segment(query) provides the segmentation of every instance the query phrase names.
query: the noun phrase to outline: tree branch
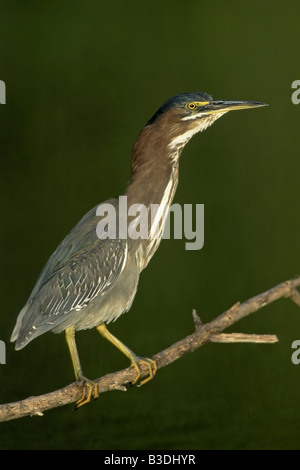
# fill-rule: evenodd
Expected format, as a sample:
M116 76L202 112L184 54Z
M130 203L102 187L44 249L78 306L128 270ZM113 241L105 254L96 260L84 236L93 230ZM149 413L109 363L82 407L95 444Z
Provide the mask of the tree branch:
M291 280L286 281L269 290L250 299L241 304L237 303L209 323L203 324L195 311L193 313L195 332L155 355L151 358L157 362L157 370L165 367L187 353L192 352L209 342L248 342L273 343L277 341L277 337L273 335L252 335L239 333L221 334L222 331L248 315L283 297L290 298L296 305L300 306L300 295L297 289L300 285L300 276ZM84 383L75 382L63 388L43 395L30 397L17 402L0 405L0 422L28 416L42 416L44 411L75 402L82 396ZM95 380L100 394L112 390L126 391L125 385L132 382L136 375L136 370L132 366L117 372L108 374ZM141 376L147 376L148 367L141 365Z

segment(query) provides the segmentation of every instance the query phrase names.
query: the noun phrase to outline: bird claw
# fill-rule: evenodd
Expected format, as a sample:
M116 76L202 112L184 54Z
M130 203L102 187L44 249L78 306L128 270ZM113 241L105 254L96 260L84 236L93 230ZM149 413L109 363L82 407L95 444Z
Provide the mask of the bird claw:
M157 365L155 361L149 358L146 358L138 357L132 362L132 366L136 369L137 373L137 375L133 382L130 384L135 385L136 385L141 376L141 370L140 366L143 365L147 367L149 372L149 375L137 385L139 387L143 385L154 378L155 375L157 370Z
M83 383L83 393L80 399L76 402L75 409L76 410L80 408L82 406L88 403L92 400L92 397L95 401L99 396L99 393L98 384L95 382L88 379L84 377L83 376L80 380L81 383Z

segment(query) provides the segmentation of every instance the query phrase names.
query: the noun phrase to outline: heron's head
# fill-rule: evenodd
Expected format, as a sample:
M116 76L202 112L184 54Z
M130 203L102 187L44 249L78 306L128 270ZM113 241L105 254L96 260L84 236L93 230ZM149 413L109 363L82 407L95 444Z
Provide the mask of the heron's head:
M250 101L234 101L214 100L209 94L198 92L193 93L185 93L177 95L171 98L164 103L147 123L146 128L149 126L158 134L162 133L169 138L168 146L179 151L195 133L205 130L208 127L217 119L229 111L266 106L265 103Z

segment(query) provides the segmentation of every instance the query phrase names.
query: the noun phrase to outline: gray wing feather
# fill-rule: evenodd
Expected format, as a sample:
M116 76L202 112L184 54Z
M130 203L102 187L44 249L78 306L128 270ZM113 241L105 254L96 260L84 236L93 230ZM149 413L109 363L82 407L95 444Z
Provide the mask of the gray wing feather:
M96 228L99 218L96 214L96 211L99 206L98 204L88 212L74 227L71 231L60 244L48 260L40 274L37 282L29 298L28 302L35 297L36 293L40 290L42 286L48 282L49 278L53 277L56 273L60 269L68 265L74 258L79 258L81 254L83 258L91 251L96 243L97 247L102 243L104 243L108 240L99 240L96 233ZM115 199L111 199L102 204L109 203L116 206L118 201ZM113 242L117 242L119 240L112 240Z
M127 245L124 240L116 239L98 239L96 232L96 226L100 219L96 215L97 205L86 214L61 243L49 259L41 273L27 303L20 313L14 330L11 339L13 341L17 340L17 349L23 347L32 339L62 323L73 312L79 310L86 306L98 295L103 295L111 289L119 277L125 265L127 257ZM117 200L113 199L105 202L117 205Z
M39 303L39 313L48 318L55 316L61 316L74 310L79 310L87 305L98 295L108 292L112 287L122 271L126 260L127 250L123 240L118 239L114 240L107 239L105 240L97 240L94 245L84 252L80 251L72 255L65 264L56 269L40 286L38 291L34 296L33 301Z

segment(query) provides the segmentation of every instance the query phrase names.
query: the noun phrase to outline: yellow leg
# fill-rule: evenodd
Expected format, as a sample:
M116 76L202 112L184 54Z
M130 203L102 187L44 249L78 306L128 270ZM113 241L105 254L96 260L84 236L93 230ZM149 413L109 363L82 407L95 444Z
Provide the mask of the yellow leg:
M157 370L157 366L155 361L151 359L147 358L142 358L138 356L117 338L109 332L104 323L103 323L97 327L98 332L115 346L125 355L130 359L132 366L137 370L137 375L135 380L131 383L136 384L139 379L141 375L140 365L144 365L148 367L149 374L147 378L140 382L140 386L151 380L154 376Z
M80 380L83 376L79 357L75 340L75 327L74 326L67 328L65 331L67 344L68 344L69 349L75 374L76 380Z
M77 381L84 381L84 389L82 397L78 400L76 404L76 409L83 405L91 401L92 395L94 399L99 397L98 387L96 383L84 377L82 371L79 357L76 344L75 337L75 327L73 326L65 330L66 335L66 339L69 349L71 357L75 375Z

